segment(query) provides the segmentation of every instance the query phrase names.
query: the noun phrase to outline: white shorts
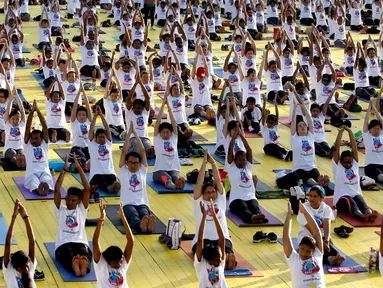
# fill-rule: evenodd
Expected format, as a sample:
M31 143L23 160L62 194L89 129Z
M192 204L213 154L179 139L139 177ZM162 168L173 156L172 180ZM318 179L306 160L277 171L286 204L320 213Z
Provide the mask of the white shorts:
M46 183L49 185L49 189L53 190L54 184L53 186L53 182L52 175L45 172L36 172L38 173L33 173L25 177L25 181L24 186L26 188L32 192L38 188L41 182L42 183Z

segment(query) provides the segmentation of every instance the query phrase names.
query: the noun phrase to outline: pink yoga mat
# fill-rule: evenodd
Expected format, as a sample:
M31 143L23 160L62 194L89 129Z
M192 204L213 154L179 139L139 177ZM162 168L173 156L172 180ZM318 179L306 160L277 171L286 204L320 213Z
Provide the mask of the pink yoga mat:
M283 224L281 221L271 214L261 206L259 205L262 214L264 214L267 220L268 218L268 223L257 224L247 223L243 222L241 218L236 214L232 213L229 208L229 201L227 201L226 208L226 216L234 223L238 226L241 227L247 227L268 226L283 226Z
M354 227L380 227L382 222L382 215L380 214L378 214L378 216L375 220L374 222L364 222L348 214L338 211L337 214L338 216L346 222ZM324 199L324 202L331 207L333 206L333 198L328 198Z
M53 192L48 194L47 196L41 196L35 193L30 192L29 190L24 187L25 179L24 175L19 177L13 177L13 179L16 184L21 192L24 196L26 200L45 200L52 199L54 198L54 194ZM61 192L61 198L65 198L67 194L66 190L65 190L62 186L60 190ZM55 184L57 180L55 179L57 178L53 177L53 183Z
M254 133L248 132L250 131L245 131L245 137L248 138L262 138L264 137L260 134Z
M155 113L153 117L153 119L157 119L158 117L158 113L160 109L161 108L155 107ZM167 119L167 114L164 112L162 115L162 119Z
M291 126L290 121L288 116L279 116L279 119L278 119L280 123L290 128Z

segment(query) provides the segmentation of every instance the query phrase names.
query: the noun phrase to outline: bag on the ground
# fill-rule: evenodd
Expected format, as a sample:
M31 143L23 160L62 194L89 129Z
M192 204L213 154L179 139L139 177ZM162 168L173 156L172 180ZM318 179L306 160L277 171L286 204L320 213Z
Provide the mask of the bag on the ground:
M290 194L288 190L280 189L278 190L274 190L260 191L256 191L256 197L259 199L275 199L286 198L290 197Z
M343 105L343 109L344 108L349 111L351 111L352 108L354 104L357 104L357 96L353 94L351 94L347 100Z
M168 247L169 249L176 250L180 248L180 245L183 232L182 231L182 221L174 218L168 218L168 223L165 234L165 243Z

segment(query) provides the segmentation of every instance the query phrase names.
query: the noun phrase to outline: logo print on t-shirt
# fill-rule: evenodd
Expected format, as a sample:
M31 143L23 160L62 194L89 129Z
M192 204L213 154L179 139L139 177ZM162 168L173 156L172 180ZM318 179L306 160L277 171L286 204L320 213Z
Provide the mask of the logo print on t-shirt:
M144 120L142 116L138 116L140 117L137 117L137 121L135 122L137 122L137 126L141 126L140 127L144 126Z
M134 188L138 186L140 183L140 181L138 179L136 174L132 174L129 182L130 186Z
M124 81L126 82L130 82L132 80L130 76L130 73L128 73L124 75Z
M209 207L210 204L209 202L209 205L206 206L206 212L208 216L212 216L212 213ZM219 211L219 208L218 208L216 203L214 203L214 210L217 215Z
M237 75L230 75L228 80L229 80L230 83L234 83L238 82L238 78Z
M319 129L323 128L322 123L321 125L321 121L317 120L313 120L314 129Z
M285 66L291 66L292 65L292 61L291 58L285 58Z
M87 125L84 124L80 124L80 130L82 135L84 135L88 133Z
M346 178L349 180L351 180L355 178L357 176L353 173L355 172L351 169L349 169L345 171Z
M33 149L33 153L36 160L41 160L43 157L43 155L41 147L34 147Z
M381 141L379 137L375 138L373 138L373 144L375 149L376 149L380 148L383 144L382 145Z
M248 177L247 177L245 172L241 171L240 174L242 184L243 183L247 183L249 181Z
M3 116L5 112L5 107L1 106L0 107L0 116Z
M277 133L273 130L269 130L269 136L270 140L274 142L275 141L278 139Z
M103 157L107 155L108 153L109 155L109 152L106 146L107 145L99 145L98 149L98 153L100 157L101 156Z
M87 52L87 56L92 57L94 55L93 50L88 50Z
M72 93L76 91L76 89L75 85L71 84L69 84L67 90L69 93Z
M172 145L170 141L164 141L164 149L166 152L170 152L174 151L174 147L173 149Z
M173 108L178 108L182 106L182 103L178 100L180 99L174 99L172 102Z
M208 277L210 284L213 285L219 282L219 275L218 270L214 267L207 269Z
M49 70L49 77L54 77L54 73L53 70Z
M252 67L253 63L254 62L250 59L248 59L247 61L246 59L245 66L248 67Z
M135 49L134 52L134 56L138 56L137 57L142 55L141 50L139 50Z
M323 89L323 93L327 95L331 94L332 93L332 89L328 86L324 86Z
M340 25L339 28L339 32L343 33L344 31L343 25Z
M118 103L113 103L113 111L116 113L120 112L119 111L119 107Z
M124 278L122 274L120 272L116 271L110 271L109 274L108 280L111 285L115 287L119 287L123 284L124 280Z
M202 92L205 88L205 84L202 82L200 82L199 85L199 90L201 94Z
M13 137L17 137L21 135L21 133L19 127L11 127L10 130L10 136Z
M184 49L183 51L183 47L177 47L176 50L176 52L181 53L183 53Z
M53 19L56 20L60 19L60 15L58 13L54 13L53 15Z
M235 48L236 52L238 52L242 50L242 48L241 44L237 44L236 46L235 44Z
M271 73L270 76L271 80L276 80L280 79L280 75L279 77L278 73Z
M315 215L314 218L315 222L317 223L319 228L323 228L323 223L322 218L321 218L317 215Z
M169 50L170 46L169 43L165 42L164 43L164 48L165 50Z
M188 31L191 32L195 32L195 30L193 26L189 26Z
M366 79L366 72L364 71L360 72L359 73L359 79L362 80Z
M370 60L370 64L371 66L375 66L376 64L375 58L371 58Z
M14 44L13 49L14 52L20 52L19 47L19 45L18 44Z
M240 149L240 148L237 142L235 142L234 145L233 149L235 153L241 150Z
M355 16L359 16L360 12L359 14L359 10L355 10Z
M302 270L301 270L304 275L310 275L318 273L320 271L320 267L318 265L315 260L311 259L304 261L302 265Z
M302 150L305 152L307 152L311 150L312 148L308 141L306 140L302 140Z
M78 222L77 222L75 217L71 215L67 215L66 218L65 222L67 227L72 228L74 228L78 226Z
M57 113L61 112L61 108L60 107L57 103L53 103L53 105L51 107L51 112L56 113Z
M309 56L303 56L302 59L304 61L308 61L309 60Z
M150 86L151 85L146 85L148 84L144 85L144 86L146 89L149 94L152 90Z
M258 88L256 84L254 83L249 83L249 91L258 91Z
M354 64L354 57L353 56L349 56L348 58L347 56L347 63L350 64Z
M49 33L48 29L44 29L43 32L43 33L44 36L48 36L49 34Z
M16 280L18 287L19 288L23 288L24 287L22 282L22 278L18 276L16 276Z
M324 18L324 14L320 13L319 16L319 18L323 20Z

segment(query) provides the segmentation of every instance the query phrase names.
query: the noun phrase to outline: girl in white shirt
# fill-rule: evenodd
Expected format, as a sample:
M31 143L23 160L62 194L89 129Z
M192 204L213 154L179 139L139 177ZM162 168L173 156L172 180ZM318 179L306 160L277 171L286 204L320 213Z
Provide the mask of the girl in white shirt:
M364 51L366 56L366 61L369 73L369 79L370 85L381 87L381 79L382 79L380 70L379 65L379 61L377 56L377 52L378 50L376 45L374 41L372 39L370 34L367 42L364 47Z
M373 222L378 215L377 211L369 209L363 197L360 184L358 157L358 151L354 135L351 129L347 127L343 127L339 130L335 145L335 150L333 154L333 172L335 180L335 185L333 201L333 205L336 205L338 211L345 213L366 222ZM350 139L351 151L347 150L340 153L340 144L344 130L348 132ZM370 108L366 113L370 113Z
M326 194L325 190L319 185L314 185L316 186L311 187L308 193L309 201L302 204L306 207L307 212L311 214L318 226L323 237L324 252L323 257L323 264L334 266L340 266L343 261L345 260L345 256L340 255L333 245L330 237L331 225L331 221L335 219L332 210L323 200L325 198ZM298 244L306 236L312 236L310 232L307 228L307 221L302 213L298 213L297 221L300 225L298 233Z
M70 116L74 105L75 99L80 89L81 84L80 73L77 66L76 61L71 57L65 66L62 80L62 84L66 100L65 105L65 115ZM81 98L77 98L77 104L81 105L82 103ZM74 71L71 70L72 64L74 67Z
M155 164L153 170L153 181L157 183L162 184L168 189L173 190L181 190L184 188L185 182L184 178L179 175L180 169L180 165L177 148L178 134L177 124L171 108L169 107L168 98L164 96L163 102L159 111L154 129L154 146L156 157ZM170 120L170 123L161 123L163 112L165 105L168 107L168 112Z
M351 26L350 24L351 31L358 31L358 32L363 29L363 25L361 12L362 10L360 4L356 1L347 1L350 8L349 10L351 17Z
M3 267L3 275L7 287L30 287L35 288L36 286L34 279L34 275L37 264L35 256L35 238L32 226L27 211L20 201L16 199L13 211L12 219L8 229L5 241ZM29 248L28 255L23 251L19 250L11 254L11 245L14 227L18 213L22 217L26 227L26 230L29 242Z
M255 73L256 71L256 47L254 39L249 35L251 34L247 33L246 34L243 40L242 45L244 47L241 51L241 67L243 71L243 74L246 75L249 69L253 69ZM250 43L246 41L249 39Z
M61 36L62 34L62 28L60 12L60 8L58 5L54 5L56 6L53 6L50 13L49 14L49 19L51 27L51 35L54 36Z
M100 217L93 236L93 259L98 288L115 287L128 288L127 277L127 272L131 263L134 241L134 237L124 214L123 208L121 204L118 213L123 224L124 225L127 242L123 252L118 246L111 246L102 252L100 242L101 231L105 217L105 206L101 200L99 204L100 212Z
M344 61L345 63L343 68L345 71L347 76L351 75L352 76L353 76L353 72L356 56L356 47L353 40L351 35L349 31L347 35L347 41L346 45L344 49Z
M95 28L94 36L94 40L86 40L84 36L83 30L81 30L81 39L80 43L81 61L80 71L81 75L88 77L92 77L94 85L96 79L100 77L101 73L100 71L100 67L98 59L99 58L98 43L98 28Z
M130 128L124 143L120 158L119 166L119 170L121 182L121 191L122 191L120 199L124 216L127 218L129 226L134 229L140 230L144 233L152 233L156 222L156 216L150 212L149 203L146 187L147 163L145 149L141 141L139 136L135 130L132 122ZM135 143L138 147L140 153L134 152L135 151L128 152L130 141L133 137L135 139Z
M278 43L278 51L280 55L280 60L282 73L282 85L283 85L287 82L292 80L295 69L294 60L294 49L289 49L291 48L286 47L282 50L281 44L283 40L282 41ZM286 33L283 33L285 37L289 43L289 47L294 47L293 43Z
M281 23L280 22L278 11L278 8L277 4L275 0L268 0L267 3L266 9L267 11L267 24L269 24L275 26Z
M291 272L292 282L292 286L301 288L311 286L319 288L325 288L326 286L324 278L323 261L323 252L324 254L322 235L319 228L312 215L307 210L305 206L299 201L299 211L304 217L307 223L306 226L311 235L303 237L299 244L299 248L298 253L294 248L290 234L291 232L291 221L293 213L290 202L288 202L288 211L284 225L283 232L283 247L286 260Z
M22 54L23 46L24 34L17 27L18 35L14 34L11 37L11 31L9 35L10 41L9 46L10 44L10 49L12 52L14 56L16 64L21 67L24 67L25 65L25 59Z
M375 89L369 85L374 85L370 83L370 71L368 63L371 59L367 58L365 61L364 55L360 43L358 43L358 50L357 50L353 73L355 81L355 95L364 99L370 99L371 97L375 97L376 93Z
M196 233L192 242L193 244L192 251L196 253L197 246L201 244L201 240L203 241L201 249L208 249L214 247L218 247L221 237L216 228L216 225L212 213L214 212L222 230L222 237L224 238L225 242L221 251L223 255L226 255L224 261L224 267L227 267L227 270L233 270L236 265L236 260L231 239L230 237L225 215L226 207L226 197L224 189L218 169L218 168L213 158L207 150L206 152L198 176L194 192L194 199L193 204L194 210L194 214L196 218ZM207 163L210 163L213 171L213 179L205 182L205 173ZM199 234L200 228L203 223L201 220L204 216L206 213L206 229L202 235ZM209 256L204 260L208 260Z
M224 66L223 69L225 75L225 79L229 79L228 80L232 88L232 92L231 96L235 96L237 104L238 103L242 103L242 95L241 85L240 83L244 76L243 75L243 71L241 63L241 60L238 54L234 49L233 45L232 48L225 60ZM234 58L236 62L236 64L234 61L229 63L231 55L234 51Z
M50 47L51 42L52 44L50 28L50 23L48 19L48 13L45 8L44 9L42 12L40 19L38 31L39 35L39 39L38 46L40 50L41 48L42 50L43 46ZM45 13L45 19L43 16Z

